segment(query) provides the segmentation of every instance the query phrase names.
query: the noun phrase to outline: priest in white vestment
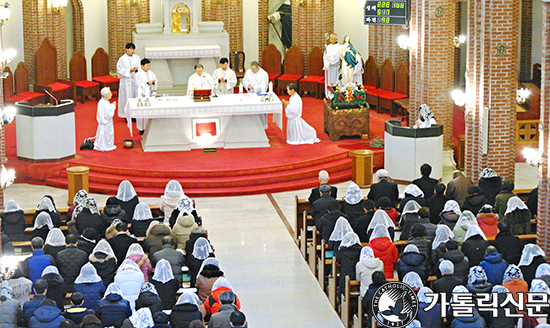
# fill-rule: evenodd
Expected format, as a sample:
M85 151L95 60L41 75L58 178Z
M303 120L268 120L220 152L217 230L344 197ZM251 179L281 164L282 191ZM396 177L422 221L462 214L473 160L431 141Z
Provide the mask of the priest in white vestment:
M234 88L237 82L237 78L235 73L229 66L229 62L227 58L224 57L220 59L220 68L216 69L213 73L212 77L214 81L214 86L215 94L234 94Z
M329 40L330 44L326 46L326 48L323 57L323 62L325 74L325 95L329 98L333 97L332 91L331 93L328 88L331 84L337 85L339 81L339 70L341 61L340 56L340 52L341 48L338 42L338 35L332 33Z
M188 82L188 86L187 95L193 96L193 90L197 89L198 90L204 90L206 89L211 90L213 87L213 81L211 75L207 73L203 72L204 68L202 64L198 63L194 66L195 73L189 77Z
M287 143L293 145L308 144L312 144L320 141L317 137L315 129L312 127L302 119L302 100L297 92L297 88L294 83L290 83L287 87L287 91L290 96L289 101L283 100L281 101L286 105L285 112L287 119Z
M117 63L117 73L119 78L120 78L118 94L118 116L126 119L125 108L128 99L136 97L135 75L140 65L140 57L134 53L135 51L135 45L129 42L126 46L126 54L121 57L120 58Z
M156 76L151 69L150 71L150 62L147 58L141 59L141 68L137 72L135 78L136 89L137 87L136 96L139 98L149 98L152 96L152 92L157 90ZM142 135L146 125L147 119L136 119L136 126Z
M94 150L105 151L110 151L116 149L114 142L114 134L113 117L115 113L116 106L116 102L110 103L110 101L112 94L108 87L104 87L101 91L102 99L99 100L98 105L96 119L97 117L98 125L94 145Z
M263 69L262 69L257 61L252 61L250 67L246 72L242 82L248 93L265 93L268 89L269 77L267 72ZM268 127L267 114L260 114L260 119L265 129L269 128Z

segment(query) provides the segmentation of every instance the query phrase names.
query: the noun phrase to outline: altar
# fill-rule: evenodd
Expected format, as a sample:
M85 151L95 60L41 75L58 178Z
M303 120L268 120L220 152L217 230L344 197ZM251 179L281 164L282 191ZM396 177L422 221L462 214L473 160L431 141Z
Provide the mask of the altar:
M172 97L161 97L149 99L149 106L143 106L143 99L130 98L125 109L128 116L128 126L132 135L132 122L130 118L148 119L145 131L142 140L143 151L185 151L193 149L212 148L258 148L271 147L260 118L264 114L273 114L273 120L279 128L283 129L283 106L279 98L273 93L273 101L262 101L262 96L255 94L229 94L216 97L211 97L211 101L203 102L195 102L190 96Z

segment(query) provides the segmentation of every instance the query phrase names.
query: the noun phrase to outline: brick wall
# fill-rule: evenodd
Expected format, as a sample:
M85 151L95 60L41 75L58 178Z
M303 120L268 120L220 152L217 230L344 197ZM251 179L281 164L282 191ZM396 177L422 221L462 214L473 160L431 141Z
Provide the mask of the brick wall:
M108 46L110 58L110 71L116 71L116 64L119 58L125 54L125 45L133 40L132 34L135 30L135 24L142 23L150 23L150 0L139 0L137 5L131 5L128 0L107 0L108 24Z
M269 25L267 19L268 14L269 16L269 0L258 0L258 53L259 63L262 59L262 54L265 49L268 45L269 41Z
M29 69L31 84L35 79L35 62L34 57L36 51L46 37L48 37L57 50L58 72L58 78L67 78L67 59L65 11L63 7L60 13L54 13L51 5L51 1L45 0L23 0L23 36L25 41L24 46L24 59Z
M521 29L520 66L519 79L522 81L526 81L531 79L531 60L532 38L532 18L533 0L521 0Z
M411 12L410 35L414 43L410 51L410 89L409 94L412 119L410 123L414 124L416 117L416 109L422 104L427 103L432 110L438 123L444 125L444 148L448 149L452 146L453 112L452 100L450 94L453 86L454 74L454 46L451 42L455 32L456 1L450 0L432 0L413 2ZM443 8L442 15L435 15L439 8Z
M543 151L543 164L539 167L538 184L538 216L537 227L538 243L546 253L550 255L550 195L549 188L550 184L549 159L550 155L549 151L550 125L550 2L543 2L542 51L542 69L541 104L539 149Z
M401 35L408 35L408 30L404 29L400 26L387 26L369 25L369 55L373 56L379 66L381 66L384 61L389 58L391 61L393 66L397 68L400 63L408 63L409 57L409 51L400 48L397 42L397 38ZM363 57L366 61L366 56Z
M219 3L217 0L202 0L202 21L224 21L224 29L229 33L230 51L243 51L243 0L227 0Z
M81 0L70 0L73 8L73 45L74 51L79 51L84 54L85 52L84 27L84 20L83 5ZM72 54L68 54L68 55L72 57Z
M467 61L468 77L467 90L471 91L472 99L466 107L467 117L466 123L465 168L467 175L476 181L481 170L487 167L492 168L505 179L513 180L515 171L515 137L516 123L515 94L517 86L518 41L519 19L519 2L514 0L483 0L469 2L468 33L469 37ZM483 128L484 107L489 107L489 130L484 133ZM488 152L484 155L483 138L487 138ZM498 55L498 49L506 48L504 55Z

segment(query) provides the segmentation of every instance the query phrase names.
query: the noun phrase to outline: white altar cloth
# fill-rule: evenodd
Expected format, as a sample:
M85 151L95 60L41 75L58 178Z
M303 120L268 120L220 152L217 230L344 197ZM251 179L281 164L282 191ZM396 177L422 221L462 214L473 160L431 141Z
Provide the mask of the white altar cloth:
M217 147L229 148L269 147L269 142L259 118L261 114L273 114L273 121L282 131L283 125L283 106L279 98L274 94L274 101L261 102L261 97L256 94L230 94L211 97L211 102L194 102L190 96L150 98L151 106L137 106L138 99L134 98L129 99L126 106L126 112L128 116L128 127L132 136L132 125L131 118L149 119L142 142L145 151L188 150L192 148L201 148L193 142L189 131L191 125L190 120L199 118L220 117L224 135L218 140ZM178 144L174 145L175 140Z
M180 46L158 47L145 47L145 57L151 59L175 59L198 58L209 58L213 57L217 58L222 57L221 47L218 45L196 45L192 46Z

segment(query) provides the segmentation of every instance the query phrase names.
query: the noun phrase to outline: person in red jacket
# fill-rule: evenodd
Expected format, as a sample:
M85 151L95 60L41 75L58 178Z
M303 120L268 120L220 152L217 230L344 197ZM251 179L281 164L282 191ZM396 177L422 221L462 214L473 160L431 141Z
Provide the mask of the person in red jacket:
M477 216L477 221L479 226L487 238L488 237L495 237L498 233L498 223L499 223L497 214L494 211L492 206L486 203L480 210Z
M398 261L399 257L398 251L397 249L391 240L387 228L383 225L378 223L375 227L370 237L368 246L369 246L373 249L375 257L380 259L384 264L384 273L387 279L393 278L394 274L394 264Z
M227 279L223 277L219 277L214 283L212 287L212 292L210 296L205 300L204 304L207 314L211 315L218 312L221 305L219 298L220 294L225 291L232 291L233 293L233 288L231 284ZM235 295L236 300L235 304L238 310L240 310L240 301L237 295Z

